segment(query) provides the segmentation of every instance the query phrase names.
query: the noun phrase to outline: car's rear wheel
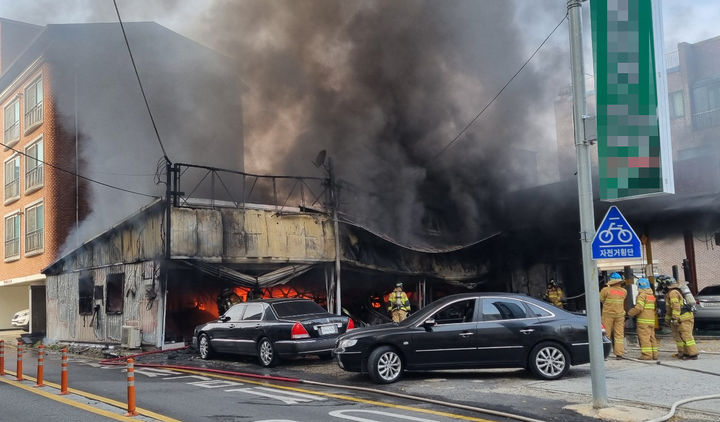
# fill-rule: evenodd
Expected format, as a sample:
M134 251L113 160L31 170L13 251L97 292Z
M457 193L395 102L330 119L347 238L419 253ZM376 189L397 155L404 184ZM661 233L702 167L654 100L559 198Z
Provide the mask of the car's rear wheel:
M270 367L274 366L277 362L277 357L272 342L267 338L262 338L258 344L258 359L261 366L266 367Z
M201 334L198 340L198 346L200 357L203 359L208 359L212 357L213 353L210 343L208 335L205 334Z
M395 382L400 379L403 373L404 367L403 361L401 357L395 349L389 346L382 346L373 350L369 356L368 361L368 372L370 377L375 383L382 384L386 384Z
M570 363L568 354L563 347L556 343L548 342L544 342L535 346L530 353L529 362L529 368L538 378L549 380L559 379L567 373L570 367Z

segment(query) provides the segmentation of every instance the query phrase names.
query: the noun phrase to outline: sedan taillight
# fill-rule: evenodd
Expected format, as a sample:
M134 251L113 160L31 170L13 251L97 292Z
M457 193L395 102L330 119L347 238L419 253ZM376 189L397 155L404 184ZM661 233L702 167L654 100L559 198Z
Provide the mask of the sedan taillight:
M346 331L347 331L351 330L355 328L354 321L350 318L348 321L347 327Z
M310 336L306 329L305 328L301 323L297 322L296 322L292 328L291 331L291 338L294 339L309 338Z

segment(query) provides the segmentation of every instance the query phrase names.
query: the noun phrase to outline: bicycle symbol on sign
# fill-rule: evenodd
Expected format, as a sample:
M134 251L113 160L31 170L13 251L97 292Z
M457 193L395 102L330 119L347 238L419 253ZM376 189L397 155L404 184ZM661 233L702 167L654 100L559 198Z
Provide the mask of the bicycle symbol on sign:
M599 241L604 244L608 244L614 240L615 236L617 236L618 241L623 244L629 243L632 238L632 232L621 225L617 226L615 222L611 222L607 228L599 232L598 237ZM618 218L611 218L611 220L618 220Z

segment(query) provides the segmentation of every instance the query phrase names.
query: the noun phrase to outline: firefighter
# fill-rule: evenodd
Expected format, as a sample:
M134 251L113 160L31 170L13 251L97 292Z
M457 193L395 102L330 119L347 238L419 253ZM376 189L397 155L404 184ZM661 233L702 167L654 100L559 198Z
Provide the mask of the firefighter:
M217 300L218 311L220 316L224 315L234 304L242 302L242 299L235 293L233 289L229 288L223 288L220 294L218 295Z
M616 359L623 359L625 351L624 348L624 331L625 313L624 304L627 293L625 289L620 284L623 280L619 274L614 271L611 275L605 287L600 291L600 300L602 304L602 322L605 327L608 336L613 343L613 349Z
M671 327L673 336L676 342L677 352L673 357L686 360L694 360L698 358L698 352L695 340L692 334L694 325L694 315L691 308L692 305L685 303L680 283L672 277L664 276L659 276L666 287L667 291L665 298L666 306L665 322Z
M543 299L551 303L555 306L562 309L563 307L563 292L561 288L555 280L551 278L547 284L546 291Z
M403 283L396 283L395 289L388 295L388 305L387 310L391 313L393 322L400 322L406 319L407 315L410 310L410 303L406 294L403 290Z
M636 305L627 312L630 317L637 317L636 321L637 329L637 333L641 351L641 355L640 360L658 360L658 344L656 339L654 330L655 326L656 298L647 278L640 278L637 284L639 291L636 300Z

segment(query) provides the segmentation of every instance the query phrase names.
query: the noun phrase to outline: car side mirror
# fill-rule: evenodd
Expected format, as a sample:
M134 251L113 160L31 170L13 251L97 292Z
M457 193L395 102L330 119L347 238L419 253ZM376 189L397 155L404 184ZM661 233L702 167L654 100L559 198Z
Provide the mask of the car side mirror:
M432 331L432 326L433 328L436 324L435 320L432 318L425 320L422 324L426 331Z
M230 320L230 317L225 315L224 315L219 318L219 320L222 322L226 322Z

